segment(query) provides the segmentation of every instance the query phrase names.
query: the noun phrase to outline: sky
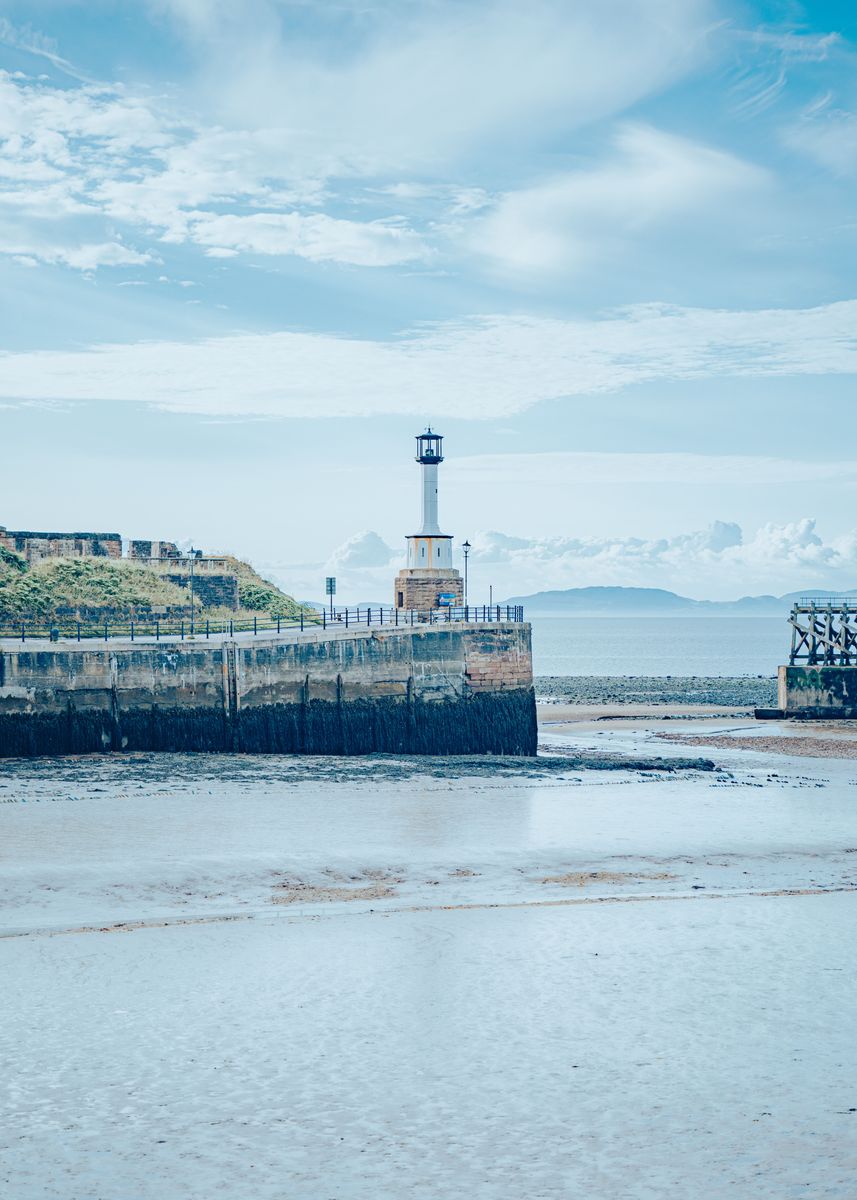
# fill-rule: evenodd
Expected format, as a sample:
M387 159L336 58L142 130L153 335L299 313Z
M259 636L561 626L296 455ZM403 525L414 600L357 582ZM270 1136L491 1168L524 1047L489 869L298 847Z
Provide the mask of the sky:
M106 530L241 554L301 598L323 598L324 576L336 573L340 602L390 601L406 538L419 524L419 480L412 438L429 424L446 436L439 497L442 528L471 545L471 600L593 584L664 587L703 599L857 585L857 404L857 9L850 3L777 0L346 0L6 0L0 13L0 522L9 528Z

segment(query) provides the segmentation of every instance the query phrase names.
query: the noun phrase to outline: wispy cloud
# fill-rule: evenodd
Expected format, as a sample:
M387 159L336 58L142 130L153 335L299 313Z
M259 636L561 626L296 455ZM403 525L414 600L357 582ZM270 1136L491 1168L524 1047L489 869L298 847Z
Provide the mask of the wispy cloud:
M152 6L172 19L200 57L197 85L169 99L150 90L87 82L71 87L0 72L0 175L5 186L0 202L11 223L0 226L0 254L23 241L51 247L113 241L117 221L126 240L197 245L206 253L301 257L311 261L384 268L429 258L430 219L415 229L396 211L397 187L444 205L451 220L464 219L482 205L482 188L469 180L450 183L478 147L531 139L535 127L546 137L602 119L686 72L702 52L713 0L655 0L644 15L635 0L605 0L596 14L548 0L522 6L507 0L438 0L430 6L384 4L336 9L337 29L351 34L335 54L319 30L332 15L320 8L307 38L300 23L285 26L282 7L260 0L250 21L235 5L166 0ZM51 40L0 20L0 41L7 40L66 68ZM76 255L35 255L74 267Z
M549 143L557 134L610 116L682 76L703 58L717 5L711 0L602 0L598 5L567 4L564 0L435 0L430 4L404 4L396 0L356 5L316 5L318 19L337 31L335 51L311 22L307 31L284 20L284 8L270 0L256 0L252 22L235 4L200 4L193 0L158 0L158 9L171 13L198 60L197 88L224 124L251 129L270 126L272 110L285 114L294 146L307 158L340 162L352 173L436 172L490 145Z
M848 178L857 173L857 113L834 106L829 95L808 106L797 120L788 125L783 132L783 139L788 146L811 158L835 175Z
M0 43L46 60L52 65L75 79L81 80L85 78L74 65L58 54L56 40L29 26L16 26L6 18L0 16Z
M176 410L217 415L297 417L367 415L393 413L486 419L520 412L544 400L599 394L650 380L840 374L857 373L857 300L802 310L727 311L642 305L593 321L495 316L435 325L386 341L292 332L210 338L195 343L161 342L98 346L79 352L34 352L0 355L0 398L22 400L115 400L153 404Z
M750 477L758 487L826 481L847 481L857 483L857 460L851 459L818 461L746 455L714 455L679 452L602 452L546 451L535 453L514 453L456 457L448 464L447 474L461 484L524 487L528 485L548 486L573 480L576 485L614 484L623 485L668 483L675 486L728 486L744 484Z
M94 271L103 266L127 266L148 264L156 260L153 255L130 248L117 241L97 243L84 243L77 245L52 245L48 242L36 243L18 243L10 241L4 246L4 252L27 265L39 263L65 265L85 272Z
M247 251L267 255L291 254L317 262L336 262L375 267L411 262L427 258L430 252L416 233L402 224L387 221L359 222L334 218L323 214L302 215L293 212L222 216L194 214L189 218L189 236L194 242L215 250Z
M567 272L603 253L605 243L612 247L655 227L675 226L676 221L709 222L726 205L755 197L771 182L765 170L725 152L644 126L630 124L619 131L608 156L596 164L502 196L491 213L471 226L466 236L474 248L512 269Z
M737 50L737 57L732 68L733 82L730 90L733 100L733 112L746 120L757 119L776 105L786 91L791 76L798 67L823 62L845 46L843 38L837 33L803 33L773 28L735 29L730 35Z

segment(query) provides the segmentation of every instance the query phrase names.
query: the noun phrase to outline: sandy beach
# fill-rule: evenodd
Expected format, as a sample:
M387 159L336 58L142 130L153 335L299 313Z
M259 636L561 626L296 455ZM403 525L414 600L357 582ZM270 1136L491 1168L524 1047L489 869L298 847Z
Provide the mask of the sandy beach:
M857 1021L850 998L857 893L857 775L850 730L798 732L839 755L797 757L791 729L738 716L734 707L542 705L539 760L300 759L146 755L10 762L0 776L0 958L7 1010L0 1037L5 1071L0 1137L5 1193L19 1200L238 1196L338 1200L384 1196L597 1198L850 1196L853 1181Z

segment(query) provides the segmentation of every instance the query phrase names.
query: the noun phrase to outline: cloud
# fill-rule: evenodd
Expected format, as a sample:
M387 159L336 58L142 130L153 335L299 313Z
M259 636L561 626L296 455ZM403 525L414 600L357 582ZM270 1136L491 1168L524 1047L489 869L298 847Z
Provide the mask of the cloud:
M521 412L544 400L605 393L644 381L857 373L857 300L810 309L735 311L641 305L595 321L496 316L428 326L386 341L292 332L210 338L197 342L157 342L98 346L79 351L40 351L0 354L0 398L15 400L113 400L152 404L178 411L215 415L329 418L381 414L490 419Z
M730 487L744 484L750 478L757 487L827 481L848 481L857 483L857 459L819 461L788 459L751 455L711 455L681 452L548 452L514 453L456 457L447 466L449 478L459 485L505 487L567 485L573 479L575 486L657 484Z
M147 253L141 253L114 241L106 243L92 243L75 246L57 246L8 243L2 247L2 253L12 255L19 261L26 260L54 265L65 265L84 271L92 271L101 266L117 266L142 265L154 261L153 256Z
M580 169L502 197L488 216L472 225L464 237L473 248L513 269L568 272L602 252L605 244L612 245L653 227L668 226L674 233L676 220L712 221L724 204L752 197L770 183L766 171L724 152L641 125L627 125L616 135L610 155L593 167Z
M663 538L611 537L571 537L531 538L487 530L472 535L470 563L471 598L480 603L491 582L497 598L585 586L630 586L663 588L701 599L734 599L747 594L780 594L805 588L847 589L857 586L857 529L827 541L822 537L813 518L806 517L790 523L766 523L746 536L737 523L716 521L706 528ZM335 573L340 596L387 603L402 555L389 548L376 533L358 533L332 554L327 564L274 565L274 573L290 589L307 596L316 596L324 572ZM464 566L458 544L453 550L458 568Z
M143 156L155 155L173 136L168 123L155 107L126 94L122 88L87 84L64 88L0 72L0 185L0 253L29 255L42 261L88 271L103 266L139 265L154 260L151 252L130 250L104 219L104 212L92 191L103 178L122 173Z
M430 172L493 145L550 144L557 134L612 115L683 76L704 57L716 5L706 0L603 0L597 5L571 5L562 0L480 0L435 0L430 4L403 4L398 0L380 0L369 5L314 5L314 21L289 22L287 10L269 0L258 0L250 23L239 6L183 0L161 0L156 9L170 13L198 61L198 89L224 124L254 129L271 125L271 112L282 113L290 130L292 148L309 161L338 163L337 173ZM338 37L334 48L320 33L335 21Z
M607 123L715 58L728 41L719 21L720 0L604 0L593 6L563 0L434 0L428 5L385 0L300 6L258 0L249 19L244 6L206 0L149 0L161 30L165 14L198 68L167 90L78 80L70 87L0 71L0 210L10 215L11 233L0 224L0 252L23 240L62 248L124 241L155 257L154 242L199 247L207 257L295 256L318 263L388 269L437 258L444 269L470 252L473 262L512 273L566 272L623 253L628 241L667 232L673 249L683 230L693 248L725 234L732 240L760 215L753 201L771 182L763 170L727 152L639 124L625 124L612 136ZM817 62L829 54L836 38L761 35L743 41L760 61ZM545 175L545 162L567 161L574 132L601 122L600 153L574 170ZM0 20L0 37L63 66L50 40ZM54 260L74 266L73 252Z
M0 42L35 56L47 59L51 64L79 80L81 76L71 63L59 56L55 40L34 29L29 25L21 27L13 25L7 18L0 17Z
M727 94L732 96L732 112L741 119L756 120L782 100L795 68L805 69L807 65L825 62L847 44L838 33L798 33L762 27L754 29L731 29L727 35L731 43L729 74L733 78Z
M413 231L403 226L381 221L365 223L332 218L323 214L302 215L292 211L284 214L266 213L244 216L217 216L194 214L189 220L189 237L200 245L212 247L217 257L224 251L246 251L270 255L292 254L317 262L337 262L363 266L386 266L423 259L429 252Z
M477 580L488 572L510 593L589 586L629 586L662 587L700 598L731 598L750 593L778 594L803 587L857 587L857 530L827 542L818 533L815 520L807 517L791 523L762 525L747 539L736 523L717 521L704 530L656 539L623 537L601 538L510 538L494 531L473 535L472 567Z
M332 552L327 563L331 570L347 570L361 568L386 567L397 554L375 531L364 531L354 535Z
M844 45L843 37L836 32L821 34L812 33L802 34L790 30L782 32L761 28L752 30L739 30L735 35L738 40L745 42L755 49L763 51L775 51L781 59L789 63L800 62L817 62L827 60L833 52Z
M89 270L102 265L129 265L154 260L154 253L137 258L130 251L81 254L80 243L108 245L117 239L106 236L118 222L134 227L137 236L172 244L194 243L213 257L231 257L241 252L269 255L295 255L311 260L381 268L421 260L430 254L421 237L394 214L363 221L303 209L316 207L326 195L318 179L309 177L286 129L216 130L174 115L158 98L130 96L121 86L86 85L62 89L0 72L0 208L9 223L0 226L0 253L19 254L22 241L51 247L37 258ZM101 238L84 235L96 227Z
M199 89L165 96L149 90L83 81L65 87L0 71L0 207L14 217L8 232L0 224L0 254L25 241L59 248L51 261L76 266L78 245L117 242L116 223L150 242L199 245L209 257L293 255L315 262L382 269L425 261L432 243L450 249L443 221L428 220L426 210L442 207L444 220L465 221L485 204L486 193L470 179L459 180L462 163L472 175L474 148L532 146L534 128L545 138L603 118L681 76L702 56L713 0L653 0L644 14L636 0L604 0L597 12L572 11L560 0L537 0L524 7L510 0L436 0L426 8L383 1L367 6L318 6L305 21L271 0L254 5L252 20L232 4L164 0L149 7L172 19L200 59ZM66 68L49 40L0 20L0 36ZM421 209L422 229L403 219L395 206L402 198ZM89 260L98 265L126 265L128 257L106 257Z
M787 145L809 157L836 176L849 177L857 173L857 113L830 106L829 96L805 110L800 119L784 130L783 137Z

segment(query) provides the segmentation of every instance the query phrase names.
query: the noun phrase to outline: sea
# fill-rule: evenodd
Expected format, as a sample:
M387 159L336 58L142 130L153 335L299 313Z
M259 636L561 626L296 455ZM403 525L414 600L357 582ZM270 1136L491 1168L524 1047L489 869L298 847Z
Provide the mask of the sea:
M543 616L525 613L533 628L534 673L538 675L597 676L772 676L787 657L790 644L789 626L783 616L582 616Z

